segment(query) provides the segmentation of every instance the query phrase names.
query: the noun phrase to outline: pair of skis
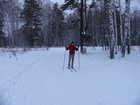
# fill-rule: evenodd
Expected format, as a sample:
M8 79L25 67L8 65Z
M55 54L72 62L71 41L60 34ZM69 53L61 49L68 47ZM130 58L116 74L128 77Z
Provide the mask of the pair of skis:
M68 69L72 72L76 72L78 71L73 68L68 67Z

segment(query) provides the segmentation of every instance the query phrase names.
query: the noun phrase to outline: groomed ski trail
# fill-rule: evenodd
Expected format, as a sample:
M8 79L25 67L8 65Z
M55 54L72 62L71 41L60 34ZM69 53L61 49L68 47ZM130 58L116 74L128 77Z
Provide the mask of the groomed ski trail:
M40 56L36 58L33 62L26 67L25 67L23 71L15 76L2 88L3 94L0 99L3 105L44 105L44 103L53 105L57 105L55 104L58 103L58 105L71 105L72 103L74 104L77 98L74 96L69 95L76 89L71 85L75 84L79 84L78 81L73 80L71 81L68 80L74 78L77 80L76 78L78 78L77 76L73 75L67 70L61 71L62 67L62 61L58 61L57 59L61 59L63 56L62 52L58 52L54 53L53 49L50 49L50 51L47 51ZM20 94L20 93L24 93L25 94ZM40 67L42 68L44 69L40 69ZM11 98L8 97L13 97Z
M139 77L135 73L131 73L131 70L127 70L127 75L125 71L119 69L124 62L119 60L119 66L114 63L116 62L107 60L107 57L103 55L99 52L89 52L88 55L80 55L81 59L81 66L79 71L78 69L77 55L75 55L75 60L74 65L78 72L72 73L66 69L62 70L63 66L64 48L50 48L50 51L44 51L40 54L35 54L34 59L25 67L21 66L21 68L14 67L17 69L22 69L20 73L17 74L6 83L0 87L0 105L134 105L137 99L138 91L140 87ZM68 53L67 51L65 63L65 68L67 65L68 57ZM130 62L128 66L133 67L136 63ZM111 69L110 63L117 68ZM101 66L97 66L100 62ZM33 58L27 58L28 60ZM134 74L131 77L130 74ZM139 67L134 66L137 68ZM98 61L97 58L95 58L98 57ZM91 57L92 54L92 59Z

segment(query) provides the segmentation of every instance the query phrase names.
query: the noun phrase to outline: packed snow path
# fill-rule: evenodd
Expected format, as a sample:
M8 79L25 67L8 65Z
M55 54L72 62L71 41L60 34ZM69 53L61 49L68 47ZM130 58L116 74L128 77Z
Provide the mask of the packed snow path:
M5 55L1 56L0 65L1 63L0 72L1 72L0 76L0 105L140 105L140 69L139 71L140 65L140 54L135 52L134 51L132 55L128 56L125 59L117 58L111 61L108 57L108 53L104 51L101 51L101 48L96 49L90 48L88 49L88 53L84 55L79 54L80 58L79 60L78 56L78 52L76 52L74 66L77 72L72 72L67 69L68 53L66 51L65 65L64 72L63 69L63 65L64 55L65 51L64 48L51 48L47 51L32 51L22 55L22 54L17 55L17 60L14 58L10 58L10 61ZM79 68L79 62L80 64L80 71Z

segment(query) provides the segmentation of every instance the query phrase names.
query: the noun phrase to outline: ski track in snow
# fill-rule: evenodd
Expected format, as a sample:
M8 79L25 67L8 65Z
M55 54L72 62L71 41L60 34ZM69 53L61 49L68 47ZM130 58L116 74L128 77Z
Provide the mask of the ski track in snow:
M9 93L9 91L13 91L14 90L10 88L12 87L16 87L15 86L18 81L20 81L21 78L22 80L22 76L24 80L24 75L26 75L37 62L41 59L43 55L38 57L35 59L36 60L32 62L34 63L30 64L23 69L22 72L21 72L12 78L11 80L7 81L6 85L3 86L1 90L0 88L1 92L2 93L3 93L0 97L1 98Z
M80 55L80 71L78 68L78 53L76 53L75 58L75 67L78 72L71 72L65 67L63 72L63 49L57 48L50 48L50 50L45 52L38 56L35 56L34 61L24 68L20 73L15 76L0 88L0 105L139 105L137 101L138 95L140 91L140 78L131 76L129 76L124 72L127 70L118 70L123 62L123 60L117 61L120 62L118 66L115 64L115 60L113 61L107 60L106 53L100 55L101 52L88 53L87 55ZM65 65L67 65L68 57L68 51L65 59ZM132 67L131 65L135 65L135 62L130 62L130 68ZM110 63L117 68L111 69ZM92 68L86 68L90 66ZM132 72L129 69L128 72ZM87 63L85 63L85 59ZM119 78L117 77L119 74ZM101 64L101 66L98 65Z

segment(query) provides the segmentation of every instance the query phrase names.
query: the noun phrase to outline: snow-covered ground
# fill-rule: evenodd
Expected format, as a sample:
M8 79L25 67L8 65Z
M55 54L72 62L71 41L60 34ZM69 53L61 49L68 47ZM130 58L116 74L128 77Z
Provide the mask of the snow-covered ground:
M65 48L50 48L49 50L43 49L32 49L32 51L28 51L25 53L21 51L15 53L7 52L3 52L3 49L0 49L0 105L140 105L140 54L139 49L135 47L130 55L126 55L126 58L121 58L119 53L114 60L109 60L109 55L108 51L102 51L102 48L95 48L89 47L87 50L87 54L81 54L78 52L76 52L75 57L75 61L74 66L77 72L72 72L67 69L68 51L66 53L65 64L64 62ZM63 69L63 62L64 64L64 72Z

